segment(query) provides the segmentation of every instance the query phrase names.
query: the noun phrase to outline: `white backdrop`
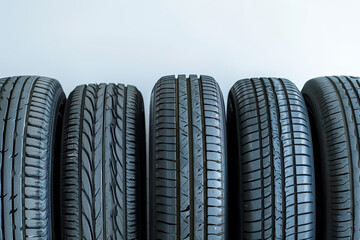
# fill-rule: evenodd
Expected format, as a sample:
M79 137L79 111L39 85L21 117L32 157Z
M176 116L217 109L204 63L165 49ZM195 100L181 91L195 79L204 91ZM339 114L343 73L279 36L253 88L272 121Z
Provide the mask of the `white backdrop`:
M226 97L231 86L236 80L248 77L263 76L273 76L289 78L295 82L300 89L308 78L324 75L341 74L360 75L360 1L302 0L266 0L230 1L200 0L164 1L76 0L51 1L47 0L30 0L26 1L0 1L0 77L24 74L32 74L48 76L60 80L67 95L77 84L99 82L120 82L137 86L143 94L146 108L148 109L150 92L157 79L163 75L184 73L188 74L193 73L211 75L218 81Z

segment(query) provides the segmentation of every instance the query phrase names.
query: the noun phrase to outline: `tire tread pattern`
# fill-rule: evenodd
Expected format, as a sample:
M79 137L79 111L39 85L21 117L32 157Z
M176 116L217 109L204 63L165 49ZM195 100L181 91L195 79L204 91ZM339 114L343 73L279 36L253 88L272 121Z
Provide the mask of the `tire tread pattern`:
M0 239L23 239L27 238L48 239L52 237L52 229L50 193L51 178L49 169L51 168L52 155L50 146L54 132L51 132L55 124L54 111L54 105L65 98L60 85L56 80L44 77L28 76L6 78L0 80L0 118L2 122L0 126L0 134L1 190L1 204Z
M356 77L346 76L333 76L331 77L322 77L308 81L304 87L303 94L307 100L308 106L314 113L317 131L319 138L319 150L321 153L321 166L323 174L324 183L321 187L325 189L324 198L322 198L322 202L327 210L325 215L322 220L326 226L325 235L326 239L360 239L360 152L358 148L360 141L359 137L360 125L360 79Z
M295 85L286 79L270 78L241 79L234 85L229 94L229 109L234 109L229 118L235 118L236 129L229 128L229 135L236 134L238 142L237 146L239 150L230 150L234 159L239 159L239 163L230 163L230 168L235 169L231 174L229 181L240 181L238 188L238 202L233 203L240 205L239 212L234 212L231 221L240 221L240 228L231 230L244 239L312 239L315 235L315 185L313 175L313 154L310 124L304 100ZM235 171L240 168L240 173Z
M144 153L139 151L144 149L144 142L143 101L140 93L134 86L125 86L121 84L92 84L77 87L70 95L65 113L65 122L62 173L62 191L64 195L62 200L64 237L71 239L138 239L144 237L146 220L139 212L145 203L146 189L139 189L145 180L140 161L145 161Z
M224 184L226 154L225 149L225 119L222 97L219 87L212 77L191 75L187 78L184 74L177 77L173 76L167 76L160 79L155 86L152 94L151 127L150 133L152 137L151 144L153 151L151 160L150 210L151 218L150 235L152 239L225 239L225 218L226 214L225 199L225 182Z

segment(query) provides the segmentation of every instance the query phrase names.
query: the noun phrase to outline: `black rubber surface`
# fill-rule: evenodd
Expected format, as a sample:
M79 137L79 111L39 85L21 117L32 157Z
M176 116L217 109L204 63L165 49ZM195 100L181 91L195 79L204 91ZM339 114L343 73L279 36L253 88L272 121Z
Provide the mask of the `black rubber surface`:
M10 240L15 239L52 239L56 234L54 217L57 209L56 204L51 204L57 200L52 198L53 188L58 187L52 181L54 167L59 160L60 151L58 147L62 140L55 136L55 132L61 128L63 108L65 97L60 84L55 80L43 77L27 76L0 79L0 164L1 174L0 189L1 193L0 204L0 239Z
M1 78L0 81L0 92L2 87L2 86L4 83L8 78Z
M155 86L152 93L150 115L150 235L150 239L226 239L226 183L225 179L226 173L225 163L226 159L226 132L224 108L222 95L218 85L212 77L191 75L187 79L184 74L177 77L173 76L167 76L160 79Z
M146 170L145 147L145 130L143 100L141 94L135 87L111 84L101 84L99 85L85 85L79 86L71 93L65 109L63 151L61 169L61 188L62 238L71 239L146 239Z
M313 239L315 235L315 198L314 163L310 124L304 100L301 94L294 84L285 79L271 78L242 79L234 85L229 93L228 106L228 127L230 210L230 236L234 239Z
M318 239L360 239L360 157L359 146L360 116L360 78L341 76L335 77L323 77L311 80L306 83L302 91L307 104L312 122L314 141L318 198Z

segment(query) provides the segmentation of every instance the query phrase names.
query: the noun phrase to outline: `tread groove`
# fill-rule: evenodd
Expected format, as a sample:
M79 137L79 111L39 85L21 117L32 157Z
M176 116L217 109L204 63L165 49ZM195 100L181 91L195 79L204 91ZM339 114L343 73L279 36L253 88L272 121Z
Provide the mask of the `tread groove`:
M251 79L251 84L253 89L255 102L256 106L258 123L258 138L260 149L259 147L260 153L259 152L260 158L260 162L261 182L261 187L260 185L261 192L261 196L263 196L264 196L264 181L263 154L263 150L262 145L263 147L262 139L263 139L261 126L260 113L260 108L256 89L254 81L254 79ZM261 219L264 219L264 213L265 209L264 198L262 197L261 200ZM261 224L261 239L264 239L264 231L265 227L264 225L264 221L262 221Z
M294 227L295 229L294 236L296 240L298 237L298 211L297 192L295 188L296 185L297 187L297 173L296 166L297 168L296 161L296 155L294 137L294 133L292 115L291 107L290 102L288 95L288 91L282 79L279 79L285 93L285 96L287 104L287 108L289 113L290 123L290 130L292 145L292 151L293 171L294 191Z
M128 201L126 201L127 195L126 196L127 191L127 185L126 181L127 181L126 175L127 177L126 170L127 161L126 150L126 145L125 147L126 141L126 119L127 113L126 115L127 107L127 88L128 87L124 86L124 92L123 96L124 96L123 116L123 145L124 143L123 152L123 162L124 160L123 169L123 174L124 184L123 189L124 187L124 193L123 195L124 199L124 203ZM124 206L124 222L127 223L127 207L125 203ZM126 224L124 224L124 236L127 240L128 237Z
M192 127L193 129L192 114L192 108L191 89L190 78L186 78L187 94L187 100L188 107L187 105L188 117L188 125L189 147L189 169L190 187L189 191L190 205L190 239L194 239L194 216L195 218L194 211L194 163L193 142L193 132Z
M106 189L105 174L105 148L106 150L105 142L106 124L106 106L103 106L102 117L102 140L103 138L102 145L102 175L101 179L102 183L102 195L103 219L103 223L106 223L106 208L105 193ZM108 95L107 91L108 85L105 85L104 96L103 100L104 104L105 105L106 105L107 93ZM106 224L103 224L103 232L106 237Z
M20 92L20 98L18 101L16 115L14 121L15 119L15 124L14 129L13 136L16 136L17 124L19 111L23 93L24 92L24 88L26 84L26 82L29 78L27 77L22 84L22 86ZM15 162L13 158L12 161L12 209L15 209L14 202L15 197L14 196L14 180L15 166L14 168ZM13 140L13 151L12 155L14 158L15 154L16 138L16 137L14 137ZM12 214L12 220L14 225L16 226L15 221L15 214ZM13 231L13 239L16 239L15 230L14 228ZM24 142L26 142L23 139L23 146L25 146ZM24 159L22 159L22 162L24 166ZM23 231L22 229L22 234L24 237ZM23 221L22 218L21 221Z
M180 156L180 144L179 140L180 136L180 132L179 127L180 129L179 118L179 80L177 77L175 80L175 108L176 134L176 160L177 158L176 165L176 187L177 207L176 215L177 217L177 230L176 234L177 236L177 240L180 240L181 226L179 225L181 224L180 217L181 217L180 202L180 160L179 162Z
M285 166L283 166L281 167L282 183L282 213L286 213L286 203L285 199L284 199L286 195L285 190ZM277 108L277 112L278 126L279 136L282 136L282 129L281 131L282 126L280 120L280 111L278 107ZM274 84L272 80L270 80L270 83L272 87L274 94L275 98L275 102L276 106L279 106L279 102L278 98ZM284 238L286 235L286 219L283 215L282 224L283 228L282 229L282 237ZM283 148L283 144L281 139L279 139L280 149L280 158L282 158L284 157Z
M5 122L4 125L3 141L2 152L2 161L3 162L5 158L5 154L7 150L5 148L6 138L6 134L7 122L10 107L8 105L3 121ZM5 197L3 190L3 186L1 186L1 194L2 202L1 200L2 208L2 229L5 230L4 209L4 202L3 198ZM4 182L4 164L2 163L1 174L2 181L0 182ZM15 84L17 83L13 82L13 85L10 91L9 98L10 100L12 97L12 96ZM4 83L3 87L5 87L8 83L9 80L8 80ZM3 235L3 239L5 239L5 231L2 231Z
M78 161L78 170L79 176L78 180L79 196L79 201L81 204L82 200L82 162L80 161ZM83 223L82 218L83 214L82 207L81 205L79 208L78 206L79 216L79 236L83 236ZM85 84L83 91L81 105L81 113L84 112L85 106L85 100L87 88L87 87ZM79 128L81 132L83 130L84 115L80 114L80 126ZM79 139L78 146L82 146L82 133L80 132L79 135ZM82 159L82 149L78 150L78 159Z
M328 79L331 83L332 84L339 102L340 104L341 111L342 115L342 118L345 123L349 122L345 113L345 108L344 103L341 97L339 90L336 85L333 79L329 78ZM354 212L354 201L353 172L351 157L348 160L349 167L350 169L349 173L350 183L350 190L351 202L350 209L351 207L351 212ZM347 124L344 124L346 140L348 148L347 147L348 156L352 155L351 147L350 134L349 129ZM353 110L353 108L350 97L346 89L344 89L344 91L347 96L349 100L348 100L351 106L351 111L353 116L355 116L355 114ZM341 80L338 76L334 76L339 82L341 85L343 84ZM352 213L352 228L354 228L354 216ZM353 238L353 236L350 237Z
M208 229L208 213L207 211L208 207L207 192L208 194L207 187L207 162L206 155L207 149L205 141L206 139L206 134L205 119L206 118L202 117L201 121L202 129L202 144L204 153L203 154L203 167L205 170L203 174L203 178L204 188L203 192L204 194L204 230L204 240L208 239L208 235L206 229ZM203 94L202 79L201 76L198 80L199 87L200 99L201 116L204 116L204 99Z
M272 216L276 216L275 213L275 175L274 171L273 146L273 141L270 141L270 154L271 158L270 161L271 173L272 179L271 178L272 186L271 184L272 201L271 199L272 207ZM260 78L261 84L264 90L264 94L266 95L265 101L266 109L267 107L267 112L268 126L267 124L268 129L271 129L271 119L269 105L269 98L267 90L263 78ZM272 218L272 232L275 233L275 223L274 218ZM269 131L269 139L273 139L272 132L273 131ZM272 239L275 239L275 234L272 237Z

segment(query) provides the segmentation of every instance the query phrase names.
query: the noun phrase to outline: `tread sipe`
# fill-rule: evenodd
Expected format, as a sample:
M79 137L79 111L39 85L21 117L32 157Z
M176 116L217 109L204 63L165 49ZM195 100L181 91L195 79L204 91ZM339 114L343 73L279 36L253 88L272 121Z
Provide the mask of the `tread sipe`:
M302 91L308 107L313 129L315 156L315 164L318 198L318 239L360 239L360 153L359 149L360 139L360 78L344 76L334 76L332 77L323 77L310 80L305 85Z
M315 184L313 170L314 164L310 124L304 100L295 85L288 80L276 78L254 78L237 81L230 91L228 101L228 134L229 168L230 220L230 235L237 239L313 239L315 235Z
M146 239L146 184L145 133L143 100L140 92L134 86L125 86L121 84L79 85L70 95L65 110L63 148L61 170L61 187L62 239Z
M57 164L60 151L58 147L62 140L58 138L61 129L63 109L65 101L65 96L58 81L49 78L32 76L23 76L0 79L0 195L0 239L12 240L10 239L52 239L56 236L55 225L56 204L55 191L57 187L53 181L53 170Z
M184 74L177 77L173 76L167 76L160 79L154 87L151 100L150 141L150 239L226 239L226 183L225 179L226 173L225 163L226 159L226 131L224 107L222 95L219 86L212 77L191 75L187 79Z

